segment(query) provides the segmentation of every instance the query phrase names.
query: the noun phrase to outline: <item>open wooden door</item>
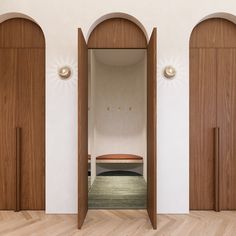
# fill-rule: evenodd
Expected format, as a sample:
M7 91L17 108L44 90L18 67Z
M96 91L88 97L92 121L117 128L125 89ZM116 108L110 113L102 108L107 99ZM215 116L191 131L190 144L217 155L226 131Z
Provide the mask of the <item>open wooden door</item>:
M156 215L157 214L156 209L156 117L156 59L156 45L157 37L156 28L154 28L147 48L147 209L153 228L155 229L157 228Z
M82 33L81 28L78 31L78 228L81 228L87 213L88 209L88 50L86 42Z

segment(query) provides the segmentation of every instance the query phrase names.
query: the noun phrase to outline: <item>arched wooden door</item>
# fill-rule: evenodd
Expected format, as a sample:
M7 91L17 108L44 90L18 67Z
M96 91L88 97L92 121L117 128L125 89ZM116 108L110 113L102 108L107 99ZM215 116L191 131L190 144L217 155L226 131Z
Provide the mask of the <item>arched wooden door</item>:
M16 18L5 21L0 24L0 209L9 210L37 210L45 208L45 107L45 44L43 32L38 25L31 21L19 18Z
M157 37L156 28L154 28L149 42L148 43L142 30L136 24L129 20L121 18L112 18L99 23L91 33L87 45L80 28L78 34L78 117L78 227L81 228L87 213L88 207L88 180L87 176L88 154L88 116L87 112L88 108L88 49L147 49L147 210L149 217L154 229L157 227L156 216L156 137L156 57L157 46L156 48Z
M190 209L197 210L232 210L236 209L236 114L236 25L226 20L217 18L204 21L194 28L191 36L190 45Z

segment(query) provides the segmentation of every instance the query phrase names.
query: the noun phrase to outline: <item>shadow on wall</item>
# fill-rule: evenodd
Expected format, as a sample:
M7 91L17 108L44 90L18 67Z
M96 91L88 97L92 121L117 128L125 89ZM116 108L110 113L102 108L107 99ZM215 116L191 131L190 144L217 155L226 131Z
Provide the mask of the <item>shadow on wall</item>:
M96 70L97 79L95 83L96 90L95 94L96 100L95 112L96 116L95 128L101 135L118 136L122 135L131 136L143 133L146 128L145 115L146 117L145 106L146 101L145 82L145 62L143 60L137 64L130 66L110 66L100 63Z

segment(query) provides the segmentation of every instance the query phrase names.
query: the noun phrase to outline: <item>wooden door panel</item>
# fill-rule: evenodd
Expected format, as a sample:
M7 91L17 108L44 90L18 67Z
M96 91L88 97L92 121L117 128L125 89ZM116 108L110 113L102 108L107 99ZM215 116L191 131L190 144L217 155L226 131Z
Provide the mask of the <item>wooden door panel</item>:
M44 35L40 27L32 21L27 19L19 18L13 18L5 21L0 24L0 47L7 48L45 48L45 42Z
M17 18L5 21L0 24L0 33L1 37L0 42L0 106L0 209L16 209L14 210L26 209L35 210L40 209L44 209L45 187L44 161L45 157L45 113L44 109L45 105L45 45L43 32L38 25L31 21L26 19ZM18 128L22 128L20 133ZM16 149L19 150L16 154Z
M98 48L102 49L103 48L111 49L112 48L116 49L121 48L137 48L141 49L142 48L146 49L147 45L147 41L145 36L141 28L130 20L121 18L111 18L104 21L97 25L90 35L88 41L88 48Z
M217 103L218 107L217 112L218 125L220 130L220 136L219 134L220 142L220 148L219 152L220 164L220 206L221 210L236 210L236 143L236 49L228 49L218 49L217 54L217 59L218 63L217 68L217 81L218 85L217 94Z
M147 49L147 210L153 227L155 230L157 226L156 217L157 212L156 211L156 160L156 118L157 120L156 113L156 51L156 47L157 37L156 28L154 28Z
M215 203L215 186L214 167L215 162L214 147L214 129L216 126L216 49L190 49L190 209L207 210L214 209Z
M17 49L0 49L0 210L11 210L15 209L16 205L16 141L15 143L16 137L15 111L16 89L16 85Z
M88 48L81 30L80 28L78 31L78 228L81 228L82 226L88 210Z
M236 39L236 27L234 23L224 19L209 19L199 24L192 32L190 43L190 113L190 205L191 209L212 209L213 190L215 193L215 210L235 210L236 208L236 146L235 144L236 138L236 50L235 46ZM199 65L199 52L209 50L215 50L214 54L207 60L203 61L202 66ZM207 137L204 128L215 123L214 127L218 127L215 138L215 145L212 145L213 134ZM207 111L203 112L202 107L207 107ZM200 78L201 86L196 83ZM213 155L215 155L216 161L214 164ZM215 173L212 166L215 164ZM215 180L211 177L215 174ZM204 100L200 95L203 94ZM204 89L208 86L207 90Z
M28 209L33 210L40 210L45 208L45 107L45 77L44 72L45 65L44 61L45 56L44 49L18 49L18 73L17 86L18 86L17 93L17 116L16 114L17 122L17 126L21 128L21 209L24 210Z
M193 31L192 30L190 45L191 43L191 48L195 47L196 48L235 48L236 46L236 35L235 24L232 22L228 20L221 18L211 18L201 22L197 27L195 27Z

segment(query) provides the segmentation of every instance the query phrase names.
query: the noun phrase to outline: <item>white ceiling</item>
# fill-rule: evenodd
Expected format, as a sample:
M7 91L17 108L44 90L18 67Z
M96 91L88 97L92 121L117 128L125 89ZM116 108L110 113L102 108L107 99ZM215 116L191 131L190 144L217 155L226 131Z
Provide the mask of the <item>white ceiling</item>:
M144 49L90 49L94 51L94 54L97 60L104 64L108 65L121 66L127 66L136 64L142 60L145 56L146 54L146 50Z

